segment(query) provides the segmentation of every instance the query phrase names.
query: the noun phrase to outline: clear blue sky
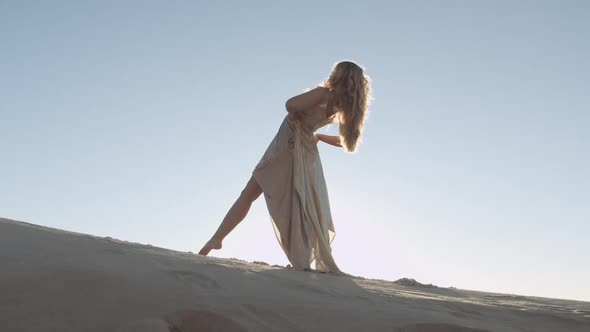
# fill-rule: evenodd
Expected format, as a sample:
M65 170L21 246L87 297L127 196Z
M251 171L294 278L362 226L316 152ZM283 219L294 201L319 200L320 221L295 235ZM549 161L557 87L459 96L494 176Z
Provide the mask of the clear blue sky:
M325 79L334 63L345 58L364 65L373 81L375 98L360 149L354 156L326 144L320 147L337 235L333 244L334 256L342 269L356 275L393 280L404 276L443 286L551 297L590 300L590 173L590 5L585 1L385 1L381 2L173 1L68 1L40 2L0 1L0 216L65 229L196 253L213 232L244 186L285 116L284 101ZM262 196L215 256L264 261L284 265L288 263L275 238ZM335 135L335 125L320 131Z

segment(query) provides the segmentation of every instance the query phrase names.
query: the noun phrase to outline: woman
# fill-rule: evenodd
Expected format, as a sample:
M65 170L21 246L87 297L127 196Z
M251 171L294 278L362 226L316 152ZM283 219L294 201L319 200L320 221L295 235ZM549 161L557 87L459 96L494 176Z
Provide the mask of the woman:
M343 61L335 65L328 79L324 80L323 85L289 99L286 103L287 114L276 135L252 173L251 178L213 236L198 253L206 256L211 249L220 249L224 238L244 219L252 204L263 192L277 239L295 270L311 271L311 264L315 259L317 271L341 273L331 254L331 243L335 235L335 231L331 216L327 189L317 145L318 141L344 148L349 152L354 152L359 144L367 113L371 90L369 77L364 74L363 68L353 62ZM337 121L339 125L339 136L313 134L319 128Z

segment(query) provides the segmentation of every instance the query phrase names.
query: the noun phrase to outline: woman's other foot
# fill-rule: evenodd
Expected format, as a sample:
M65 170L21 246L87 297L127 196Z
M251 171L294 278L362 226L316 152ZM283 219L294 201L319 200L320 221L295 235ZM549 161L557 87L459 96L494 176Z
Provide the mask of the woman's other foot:
M222 248L222 242L214 239L210 239L205 245L199 252L199 255L208 255L208 254L212 249L216 249L217 250Z

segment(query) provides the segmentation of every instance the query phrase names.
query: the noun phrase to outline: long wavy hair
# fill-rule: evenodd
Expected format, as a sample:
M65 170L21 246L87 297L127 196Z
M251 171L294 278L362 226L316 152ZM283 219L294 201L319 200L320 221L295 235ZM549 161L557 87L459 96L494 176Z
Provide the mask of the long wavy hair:
M372 99L371 92L371 84L370 77L365 74L363 68L357 64L351 61L342 61L335 64L332 69L331 75L323 81L323 86L329 89L334 95L333 103L337 113L337 118L339 122L339 134L341 143L347 152L355 152L362 139L362 135L365 122L368 116L368 107Z

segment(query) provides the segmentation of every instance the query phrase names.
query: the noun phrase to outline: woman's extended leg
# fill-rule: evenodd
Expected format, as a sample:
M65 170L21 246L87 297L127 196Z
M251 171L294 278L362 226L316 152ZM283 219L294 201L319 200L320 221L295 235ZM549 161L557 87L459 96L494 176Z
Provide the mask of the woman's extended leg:
M238 198L228 212L216 232L200 251L199 254L206 255L213 249L221 249L223 240L246 216L253 202L262 194L262 190L256 181L253 176L252 176Z

